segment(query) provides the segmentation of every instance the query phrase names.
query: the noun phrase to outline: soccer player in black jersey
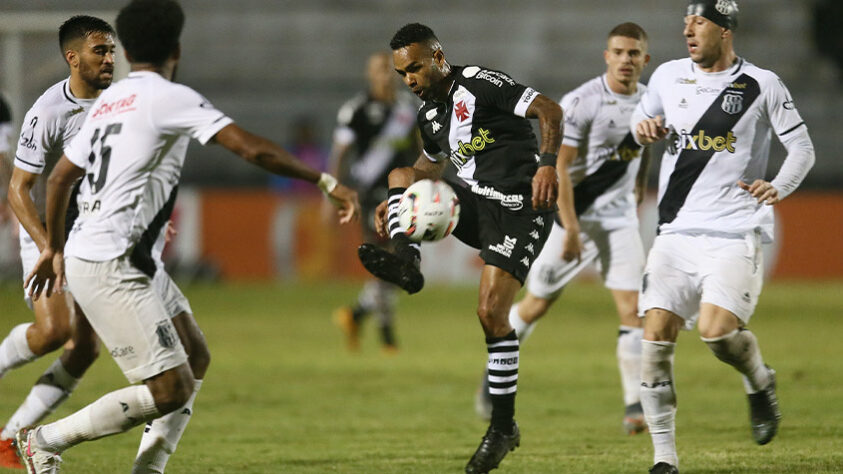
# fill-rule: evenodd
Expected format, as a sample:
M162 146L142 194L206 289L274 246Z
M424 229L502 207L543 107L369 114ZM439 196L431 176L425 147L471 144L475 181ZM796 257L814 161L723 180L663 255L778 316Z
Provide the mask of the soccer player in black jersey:
M450 183L461 202L460 221L452 233L460 240L479 250L485 265L482 271L477 312L486 337L490 392L493 406L491 423L479 447L466 466L466 473L487 472L496 467L506 454L520 444L520 432L513 418L519 359L518 339L506 317L515 295L522 285L532 262L541 249L550 231L557 193L556 160L561 141L561 107L533 89L517 83L504 73L477 66L452 66L447 62L441 45L430 27L415 23L402 27L391 40L395 70L411 90L424 101L417 116L425 150L412 167L394 169L389 176L389 199L378 207L376 220L380 233L389 233L395 249L394 255L367 243L360 247L359 255L365 267L376 276L399 285L409 293L420 291L424 281L419 269L419 246L411 243L397 222L396 210L398 201L404 190L418 179L438 179L450 159L464 184ZM542 137L540 150L527 118L538 118Z
M362 212L363 241L389 248L389 240L377 235L374 224L374 215L377 205L387 197L387 175L393 168L411 165L421 151L415 117L418 105L410 94L397 92L390 52L383 51L371 54L366 63L366 74L369 86L367 91L352 98L340 108L333 140L332 161L332 173L350 182L359 195ZM335 321L345 333L349 350L356 351L359 347L359 329L366 316L372 312L378 320L384 354L390 354L397 350L393 324L397 288L392 284L379 279L372 279L363 286L354 305L341 307L334 314Z

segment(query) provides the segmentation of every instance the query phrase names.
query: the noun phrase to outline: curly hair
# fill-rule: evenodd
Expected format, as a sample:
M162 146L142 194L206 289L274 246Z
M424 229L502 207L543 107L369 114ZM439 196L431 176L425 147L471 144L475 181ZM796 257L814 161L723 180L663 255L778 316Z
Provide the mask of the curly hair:
M184 24L185 18L183 10L175 0L133 0L119 12L116 22L118 38L128 54L134 62L146 62L154 64L161 64L178 48L180 35Z

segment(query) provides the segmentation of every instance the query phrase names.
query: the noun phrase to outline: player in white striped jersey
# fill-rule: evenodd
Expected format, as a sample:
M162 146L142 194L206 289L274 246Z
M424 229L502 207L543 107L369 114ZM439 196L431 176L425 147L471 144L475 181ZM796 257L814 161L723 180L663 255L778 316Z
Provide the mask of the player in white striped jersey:
M621 376L625 409L623 424L627 433L636 434L645 428L639 397L640 375L641 322L637 315L637 293L644 264L644 252L639 233L636 207L644 195L650 151L636 144L628 127L631 115L645 89L638 79L649 60L646 32L636 23L622 23L610 31L604 56L607 66L606 73L587 82L564 96L560 103L565 113L565 126L558 167L559 176L570 175L570 180L560 179L558 222L554 224L549 237L528 275L526 296L510 308L509 320L522 342L530 335L536 321L544 315L570 281L585 268L594 263L598 264L606 287L611 290L620 321L616 352ZM480 389L474 406L481 417L487 417L490 407L486 389Z
M767 444L776 434L780 413L775 392L775 372L764 364L756 337L746 328L760 293L762 281L761 242L770 241L773 235L772 206L790 194L800 184L815 160L812 141L786 87L773 72L756 67L734 53L733 41L738 8L733 0L691 0L686 12L684 33L690 57L665 63L656 70L631 122L638 143L649 144L666 138L667 149L662 160L659 187L659 233L649 254L641 287L639 310L645 317L642 351L642 403L654 446L654 465L651 472L678 472L675 433L676 397L673 378L674 349L679 330L699 312L698 326L701 337L717 358L741 372L749 400L752 435L758 444ZM771 183L764 180L772 132L787 149L787 158Z
M363 241L389 248L388 240L378 236L375 228L374 217L377 205L387 198L388 188L387 176L392 169L410 165L420 152L420 142L416 125L417 106L410 95L397 91L390 57L387 52L377 52L368 57L366 72L369 89L343 105L338 114L332 154L332 170L338 176L347 171L353 187L359 194L362 212ZM377 316L384 353L392 353L397 350L393 323L397 286L374 277L365 283L354 305L340 308L334 313L335 321L345 333L349 350L356 351L359 347L359 329L366 316L371 313Z
M338 205L342 223L354 220L360 212L355 193L337 182L333 177L312 169L270 141L243 130L191 88L171 82L180 58L179 36L185 20L181 7L174 0L135 0L121 10L117 18L117 31L132 70L128 78L110 87L96 100L79 134L70 142L49 178L47 202L48 243L27 279L34 298L61 287L66 271L68 285L102 340L130 383L145 382L111 392L76 413L47 425L22 429L15 435L19 454L34 472L59 472L60 453L74 445L124 431L186 406L194 392L194 376L186 352L153 279L157 271L152 248L169 216L168 205L174 194L190 137L204 144L213 140L247 160L275 173L313 182ZM78 200L80 212L65 248L62 228L70 186L79 178L83 178ZM146 472L146 466L135 465L135 472Z
M14 166L8 193L10 206L20 222L20 252L24 276L32 269L46 243L47 235L44 225L47 175L61 156L63 148L78 132L90 107L103 90L111 84L114 64L114 31L108 23L100 19L87 16L73 16L59 27L59 45L70 70L70 76L52 86L40 96L26 114L14 160ZM19 367L61 347L72 337L73 341L63 353L36 382L25 401L8 420L0 433L0 466L21 467L11 445L15 433L20 428L40 420L66 399L98 354L99 342L82 313L66 295L56 295L33 302L25 293L26 302L34 312L35 322L16 325L0 344L0 376L12 369ZM69 221L76 213L71 209Z

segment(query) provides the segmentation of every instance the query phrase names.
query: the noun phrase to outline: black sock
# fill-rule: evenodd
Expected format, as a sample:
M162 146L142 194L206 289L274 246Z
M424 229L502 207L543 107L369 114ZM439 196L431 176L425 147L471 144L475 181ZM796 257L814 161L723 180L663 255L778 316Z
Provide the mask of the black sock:
M513 430L515 395L516 395L519 360L519 341L514 330L503 337L486 339L489 356L487 367L489 380L489 387L492 404L492 415L491 424L497 430L510 435Z
M391 324L385 324L380 327L382 340L382 343L387 346L396 346L394 332L393 328Z
M369 312L363 308L359 305L358 305L353 308L352 313L352 317L354 322L360 324L365 317Z

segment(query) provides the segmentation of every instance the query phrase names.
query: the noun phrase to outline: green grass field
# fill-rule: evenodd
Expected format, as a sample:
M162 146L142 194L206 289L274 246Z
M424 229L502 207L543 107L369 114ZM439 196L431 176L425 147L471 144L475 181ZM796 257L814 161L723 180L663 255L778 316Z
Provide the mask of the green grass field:
M433 287L400 301L398 327L401 352L393 356L381 355L373 321L367 321L361 353L346 354L340 332L331 322L331 309L352 300L358 287L348 284L317 285L280 283L184 287L208 340L214 358L185 436L168 466L169 473L460 473L487 427L473 413L473 395L486 358L482 333L474 313L477 289ZM738 374L715 359L694 332L681 334L676 359L678 444L682 473L798 473L843 472L843 372L840 318L843 314L843 282L819 284L769 284L751 326L759 338L766 361L778 371L780 401L784 416L778 437L769 446L755 446L749 433L746 402ZM522 348L516 415L522 430L522 446L503 460L502 473L602 473L647 472L652 454L649 435L624 436L621 429L622 402L614 352L617 325L609 295L598 284L574 283ZM138 427L128 433L77 446L64 454L64 472L70 473L129 473L141 432ZM66 415L127 382L105 352L70 398L50 419ZM53 356L7 374L0 382L0 419L8 418ZM1 337L16 324L31 319L17 286L0 287Z

